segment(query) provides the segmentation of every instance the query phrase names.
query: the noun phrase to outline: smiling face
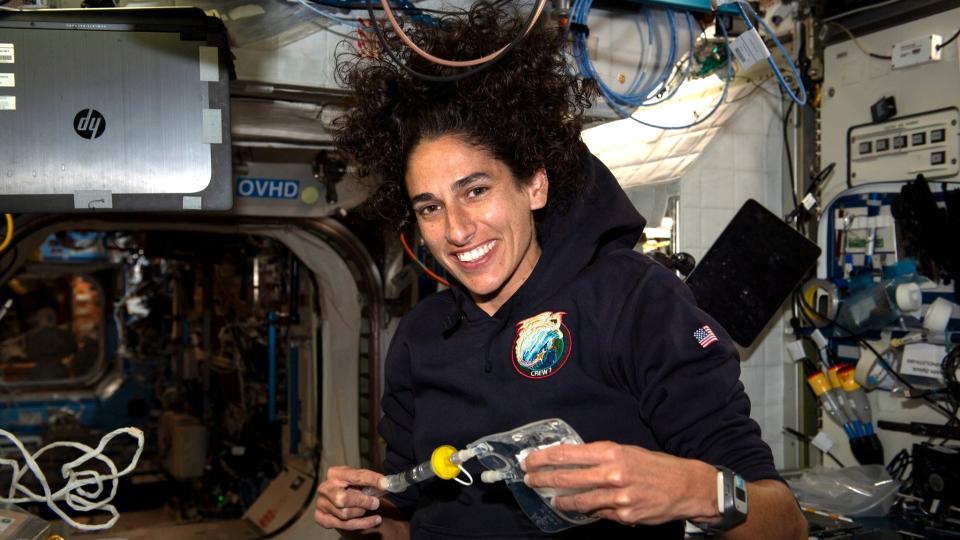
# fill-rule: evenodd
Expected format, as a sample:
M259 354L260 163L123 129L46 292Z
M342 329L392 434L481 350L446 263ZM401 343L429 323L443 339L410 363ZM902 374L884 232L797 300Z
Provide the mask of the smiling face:
M533 211L544 207L547 201L548 184L545 172L541 169L525 182L518 182L506 164L492 156L489 152L451 134L420 141L409 156L405 177L407 189L422 237L433 255L451 275L464 285L480 308L492 315L515 293L533 270L541 254L536 237Z

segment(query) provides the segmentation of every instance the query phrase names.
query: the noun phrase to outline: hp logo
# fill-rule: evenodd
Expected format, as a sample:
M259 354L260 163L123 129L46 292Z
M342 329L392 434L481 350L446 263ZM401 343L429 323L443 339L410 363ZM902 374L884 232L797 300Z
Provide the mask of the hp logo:
M76 133L80 136L86 139L92 139L100 137L105 131L106 124L105 119L101 113L93 109L84 109L77 113L73 121L73 126Z

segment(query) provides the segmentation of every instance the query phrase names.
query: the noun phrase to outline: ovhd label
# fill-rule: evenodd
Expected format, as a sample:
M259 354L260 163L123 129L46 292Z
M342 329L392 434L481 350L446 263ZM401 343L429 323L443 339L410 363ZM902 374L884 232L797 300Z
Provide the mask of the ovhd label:
M300 184L298 180L275 179L269 179L245 177L239 177L237 183L237 189L236 193L238 197L253 198L282 199L298 199L300 192Z

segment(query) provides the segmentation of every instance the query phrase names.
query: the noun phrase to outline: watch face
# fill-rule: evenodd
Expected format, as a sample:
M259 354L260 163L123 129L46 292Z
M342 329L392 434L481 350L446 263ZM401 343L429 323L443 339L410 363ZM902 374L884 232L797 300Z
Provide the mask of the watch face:
M731 470L721 466L717 466L718 509L721 517L719 522L707 525L710 531L724 531L736 526L746 518L748 506L747 501L748 496L746 482Z
M745 520L748 508L747 501L748 494L746 484L742 477L737 475L727 468L717 465L717 497L720 520L709 523L693 523L698 527L710 534L720 534L736 526Z
M734 506L739 513L743 514L747 514L747 492L745 482L739 475L735 475L734 488Z

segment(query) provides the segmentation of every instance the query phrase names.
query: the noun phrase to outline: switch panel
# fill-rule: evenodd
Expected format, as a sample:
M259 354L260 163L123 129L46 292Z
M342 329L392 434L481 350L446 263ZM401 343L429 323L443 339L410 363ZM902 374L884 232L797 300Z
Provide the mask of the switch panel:
M897 118L881 123L872 123L852 127L848 130L847 143L848 170L850 185L859 185L867 183L910 180L921 174L930 179L953 178L960 172L958 161L960 154L960 111L954 107Z

